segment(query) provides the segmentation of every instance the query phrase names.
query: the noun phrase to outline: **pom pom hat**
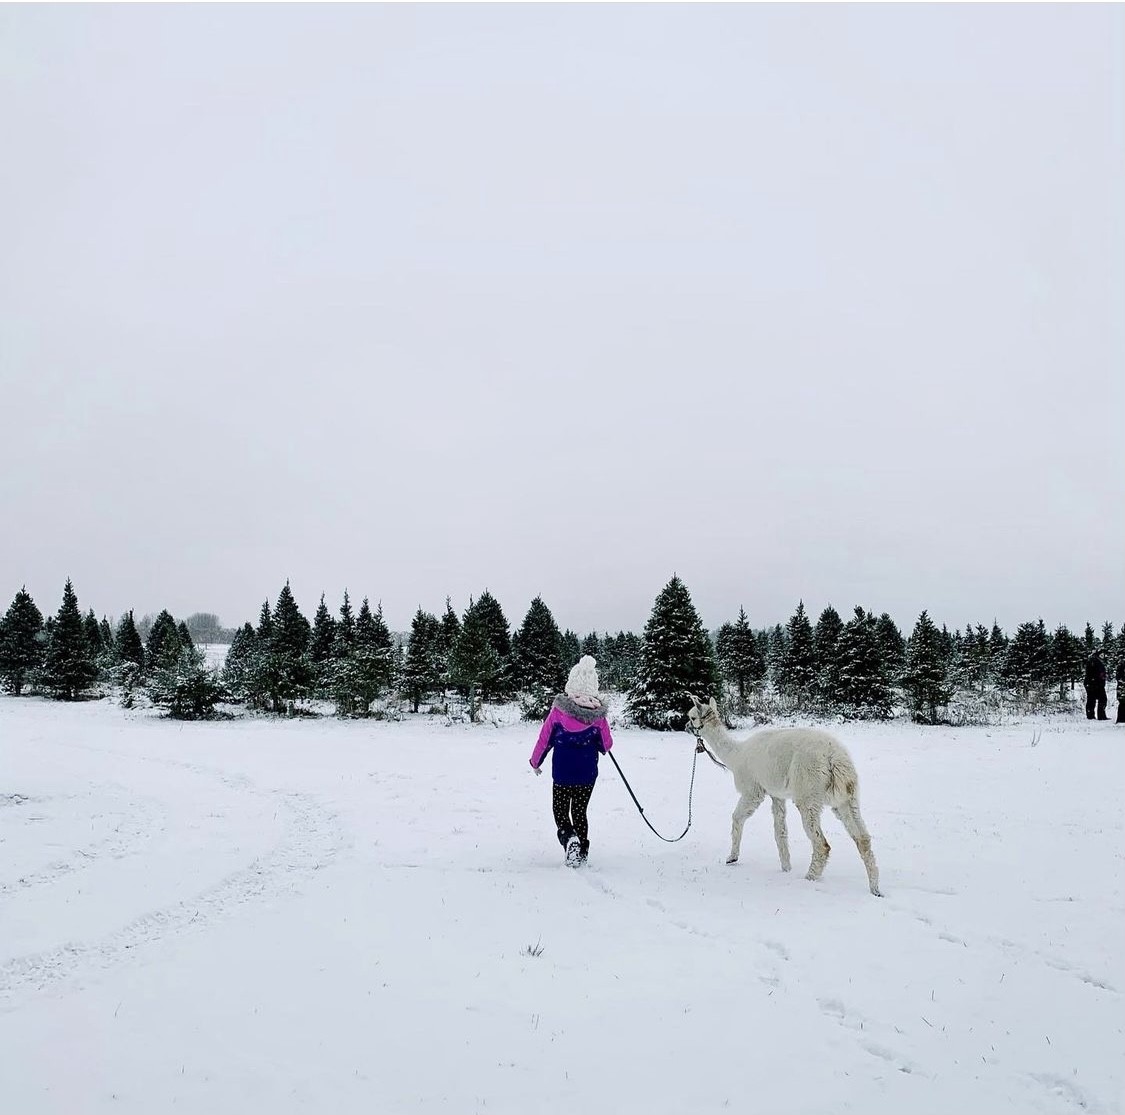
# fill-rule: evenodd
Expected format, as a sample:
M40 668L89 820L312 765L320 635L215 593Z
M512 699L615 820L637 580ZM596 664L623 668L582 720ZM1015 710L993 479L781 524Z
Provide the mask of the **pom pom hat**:
M597 698L599 694L599 683L595 658L589 655L584 655L571 669L566 683L565 690L566 695L572 699L576 699L580 697Z

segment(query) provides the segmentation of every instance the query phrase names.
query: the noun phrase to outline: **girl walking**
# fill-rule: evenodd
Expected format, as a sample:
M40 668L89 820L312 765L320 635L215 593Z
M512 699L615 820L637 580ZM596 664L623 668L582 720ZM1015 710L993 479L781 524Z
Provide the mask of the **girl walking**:
M595 658L586 654L570 671L564 693L557 696L543 725L530 759L531 765L538 775L547 752L553 750L552 765L553 788L552 807L559 841L564 849L567 864L574 868L587 860L589 848L587 809L597 776L599 755L612 747L612 738L606 717L607 709L598 692L599 686Z

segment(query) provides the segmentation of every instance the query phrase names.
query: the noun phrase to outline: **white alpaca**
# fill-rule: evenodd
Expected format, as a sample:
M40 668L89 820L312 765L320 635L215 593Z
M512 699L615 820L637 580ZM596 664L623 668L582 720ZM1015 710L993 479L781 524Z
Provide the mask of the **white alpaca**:
M858 775L847 749L829 733L815 729L789 728L759 730L743 740L735 740L724 727L713 697L706 705L690 694L692 706L688 714L691 725L730 770L740 797L732 815L732 842L728 865L738 861L744 824L768 794L772 800L775 837L783 872L791 869L785 811L787 798L795 802L813 849L807 880L818 880L824 872L830 850L820 825L820 813L828 804L854 840L866 870L872 895L881 896L877 866L871 847L871 839L860 813L858 799Z

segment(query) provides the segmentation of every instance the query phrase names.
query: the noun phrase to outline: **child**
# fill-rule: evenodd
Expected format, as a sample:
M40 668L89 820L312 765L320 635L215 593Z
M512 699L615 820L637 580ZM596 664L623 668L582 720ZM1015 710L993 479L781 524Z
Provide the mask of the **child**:
M529 762L538 775L547 752L553 748L552 770L553 782L553 812L559 840L565 851L567 865L575 867L587 860L589 849L587 809L597 776L599 754L612 748L612 738L606 718L607 708L598 694L599 684L594 657L586 655L570 670L564 693L557 696L539 734Z

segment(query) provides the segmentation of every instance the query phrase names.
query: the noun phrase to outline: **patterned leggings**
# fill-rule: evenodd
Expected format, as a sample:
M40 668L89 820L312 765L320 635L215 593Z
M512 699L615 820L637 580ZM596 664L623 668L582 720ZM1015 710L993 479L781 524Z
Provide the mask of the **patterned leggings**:
M565 847L571 835L577 835L584 850L589 847L587 809L595 784L566 786L554 783L552 805L560 843Z

